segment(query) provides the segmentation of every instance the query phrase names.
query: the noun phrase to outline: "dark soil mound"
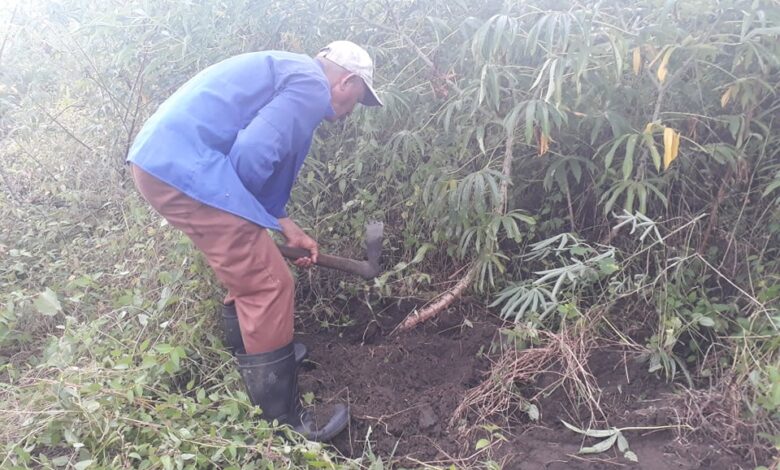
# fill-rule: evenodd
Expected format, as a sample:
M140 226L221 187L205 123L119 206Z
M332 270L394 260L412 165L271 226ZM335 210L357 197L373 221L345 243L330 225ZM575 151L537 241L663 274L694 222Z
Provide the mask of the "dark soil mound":
M548 395L540 394L560 374L554 370L540 375L535 382L524 387L522 393L527 398L534 397L541 414L540 420L532 424L524 413L495 421L503 426L498 432L507 440L496 441L475 458L475 445L479 439L491 435L477 427L465 436L448 423L469 390L485 380L491 362L486 354L497 335L500 319L462 302L457 311L444 312L435 320L407 333L392 334L393 329L414 306L391 305L374 314L364 305L348 305L348 324L336 327L304 318L297 337L309 346L310 361L301 375L302 393L313 392L315 402L349 401L352 417L349 428L331 443L345 456L359 457L368 449L387 462L389 457L405 466L434 461L463 467L492 458L506 469L609 469L613 468L658 469L734 469L755 467L720 447L716 442L680 438L677 432L668 429L627 431L625 435L639 462L631 463L615 448L597 455L577 455L579 447L597 442L566 429L560 420L579 425L589 416L582 403L572 403L560 387ZM678 413L670 399L673 386L647 372L647 365L619 349L596 349L588 356L587 365L601 390L599 399L606 427L661 427L678 423Z
M354 322L347 327L325 329L315 322L304 326L299 337L309 348L314 368L301 374L301 390L314 392L316 399L349 400L352 416L351 427L332 443L346 456L360 456L370 441L371 450L378 455L412 458L426 461L459 455L462 445L447 424L468 389L478 384L489 364L484 354L497 330L497 321L483 314L480 318L466 319L463 314L444 314L438 320L408 333L389 334L410 309L393 307L373 317L364 307L350 312Z

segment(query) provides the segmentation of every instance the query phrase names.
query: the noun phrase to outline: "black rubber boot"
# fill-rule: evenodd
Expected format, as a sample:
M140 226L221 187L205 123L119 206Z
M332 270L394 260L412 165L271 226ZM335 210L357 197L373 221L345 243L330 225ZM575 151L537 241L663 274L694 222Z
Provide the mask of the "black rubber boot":
M232 354L241 353L245 352L244 346L240 330L235 304L222 304L222 309L221 309L223 329L224 339L225 345Z
M262 409L262 416L270 422L276 419L281 423L290 425L294 430L310 440L317 441L328 441L345 429L349 420L348 408L342 404L337 405L326 424L321 427L316 426L313 417L300 406L297 375L298 364L296 360L294 347L291 343L286 346L271 352L249 355L237 354L239 368L252 403Z
M223 304L221 309L224 337L224 341L227 348L232 354L244 354L245 350L240 330L235 304ZM298 342L294 342L295 358L297 363L300 364L308 357L308 351L305 345Z

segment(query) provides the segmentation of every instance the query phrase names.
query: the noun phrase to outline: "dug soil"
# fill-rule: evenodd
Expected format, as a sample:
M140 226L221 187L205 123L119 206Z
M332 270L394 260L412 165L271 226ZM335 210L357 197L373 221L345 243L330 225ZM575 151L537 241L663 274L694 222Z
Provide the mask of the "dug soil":
M496 341L500 319L463 301L455 310L444 312L435 320L404 334L393 330L414 306L408 305L367 306L355 303L345 306L350 321L338 327L312 318L299 319L298 338L309 346L310 359L301 375L301 390L318 403L349 401L352 417L349 428L331 443L346 457L358 457L371 453L395 464L395 468L419 468L424 463L445 467L471 468L491 459L506 469L610 469L615 468L654 469L731 469L755 467L714 442L693 434L684 435L670 428L626 431L626 437L639 462L633 463L615 448L592 456L577 454L581 447L598 443L564 428L561 419L577 425L588 424L580 406L570 403L561 389L534 400L540 412L540 420L532 422L524 412L485 421L472 414L467 420L451 420L467 392L485 380L494 355L490 354L491 344ZM598 349L590 354L587 365L601 388L602 421L616 427L660 427L679 423L679 413L669 405L673 386L647 372L647 367L628 356L625 351ZM550 380L549 373L522 387L524 397L534 397ZM485 430L492 421L500 429Z

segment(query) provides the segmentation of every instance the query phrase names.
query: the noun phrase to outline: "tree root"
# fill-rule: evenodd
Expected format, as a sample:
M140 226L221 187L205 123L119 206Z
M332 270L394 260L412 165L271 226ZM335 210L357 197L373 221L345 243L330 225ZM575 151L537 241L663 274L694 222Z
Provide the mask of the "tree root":
M465 275L449 290L440 295L435 301L419 311L415 311L408 315L402 323L397 328L398 330L407 331L413 328L423 322L434 317L444 310L463 294L464 291L471 285L476 273L476 266L474 263Z

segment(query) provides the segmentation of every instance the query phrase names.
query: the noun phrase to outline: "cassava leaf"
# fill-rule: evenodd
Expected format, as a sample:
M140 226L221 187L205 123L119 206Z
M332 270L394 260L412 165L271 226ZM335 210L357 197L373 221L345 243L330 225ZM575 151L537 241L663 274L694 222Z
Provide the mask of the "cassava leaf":
M592 446L588 447L584 447L580 449L579 454L592 454L601 453L606 451L610 449L615 443L618 437L617 432L602 441Z

